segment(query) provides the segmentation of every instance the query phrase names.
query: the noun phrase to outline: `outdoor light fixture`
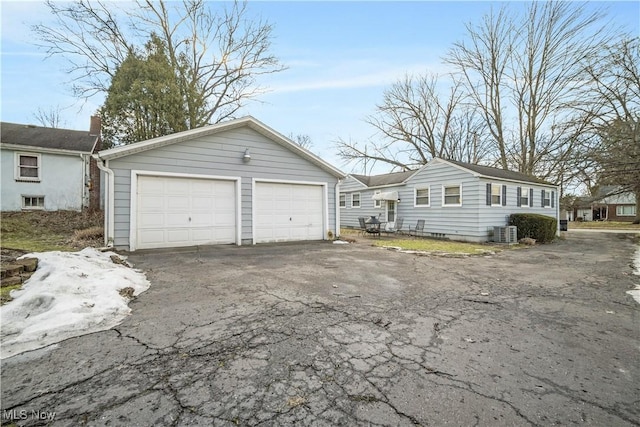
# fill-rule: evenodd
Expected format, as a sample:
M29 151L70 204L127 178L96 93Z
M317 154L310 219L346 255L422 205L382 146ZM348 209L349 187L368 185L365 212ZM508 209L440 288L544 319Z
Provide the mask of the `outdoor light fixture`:
M251 156L248 148L247 148L244 153L243 157L243 161L246 163L250 162L251 158Z

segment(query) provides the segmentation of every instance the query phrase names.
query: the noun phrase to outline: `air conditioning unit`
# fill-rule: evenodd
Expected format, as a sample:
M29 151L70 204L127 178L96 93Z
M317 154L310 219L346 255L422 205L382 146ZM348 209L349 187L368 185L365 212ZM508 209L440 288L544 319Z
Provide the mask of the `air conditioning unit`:
M499 243L513 244L517 243L517 226L507 226L499 227L495 226L494 229L494 240Z

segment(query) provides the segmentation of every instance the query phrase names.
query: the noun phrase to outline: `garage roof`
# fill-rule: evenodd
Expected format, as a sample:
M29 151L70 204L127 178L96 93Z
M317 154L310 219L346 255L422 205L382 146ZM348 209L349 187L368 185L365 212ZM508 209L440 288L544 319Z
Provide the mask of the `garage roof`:
M284 136L251 116L246 117L197 128L127 145L105 150L99 152L95 157L104 160L108 160L115 159L157 148L204 136L211 135L238 128L244 127L248 127L306 159L338 178L345 178L345 174L309 151L303 148Z

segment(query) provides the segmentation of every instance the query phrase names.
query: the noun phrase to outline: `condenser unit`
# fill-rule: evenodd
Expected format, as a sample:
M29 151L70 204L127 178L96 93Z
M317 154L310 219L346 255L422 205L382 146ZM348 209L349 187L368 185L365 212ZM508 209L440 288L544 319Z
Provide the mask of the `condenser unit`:
M494 227L494 240L499 243L513 244L517 243L517 226L503 226L501 227Z

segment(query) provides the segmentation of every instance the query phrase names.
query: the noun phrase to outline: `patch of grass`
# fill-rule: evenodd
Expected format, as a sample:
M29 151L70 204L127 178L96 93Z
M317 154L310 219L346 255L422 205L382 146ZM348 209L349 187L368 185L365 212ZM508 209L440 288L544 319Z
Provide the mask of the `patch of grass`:
M36 211L34 212L3 212L0 223L2 236L0 247L21 250L28 252L38 252L58 250L63 251L73 251L97 242L98 228L102 230L103 217L101 212L88 212L60 211L54 212ZM77 231L81 237L74 240L74 236ZM84 232L79 230L91 230Z
M603 221L569 221L568 226L569 230L574 229L621 229L636 230L640 230L640 224L633 224L629 222Z
M2 305L12 300L10 293L13 290L20 289L22 285L21 284L17 284L15 285L3 287L0 287L0 305Z
M460 254L480 254L488 252L499 252L505 248L491 245L460 242L428 239L395 239L393 240L386 240L374 241L373 245L381 247L387 246L398 247L404 250L411 250L429 252Z

